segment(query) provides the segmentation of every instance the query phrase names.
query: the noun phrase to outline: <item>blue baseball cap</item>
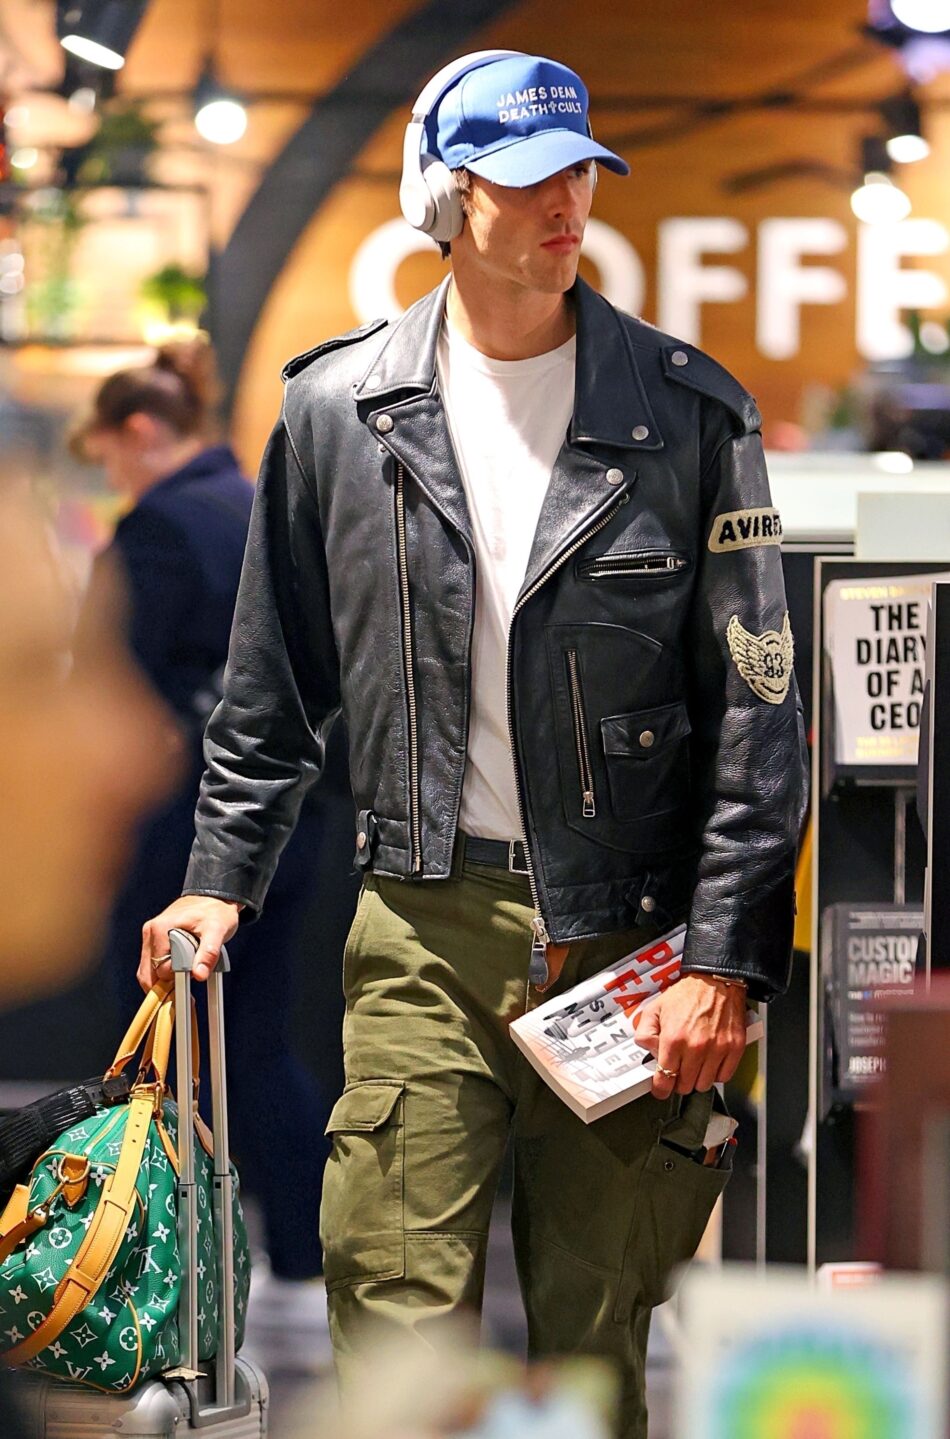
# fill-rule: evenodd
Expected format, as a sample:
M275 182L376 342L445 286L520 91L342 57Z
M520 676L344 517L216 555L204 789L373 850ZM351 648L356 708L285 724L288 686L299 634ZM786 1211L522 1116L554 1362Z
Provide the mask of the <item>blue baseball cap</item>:
M618 174L629 175L629 167L624 160L592 139L588 129L588 92L577 74L565 66L544 57L519 55L490 62L466 73L442 97L427 123L427 146L451 169L464 167L483 178L503 186L522 188L536 183L585 160L595 160Z

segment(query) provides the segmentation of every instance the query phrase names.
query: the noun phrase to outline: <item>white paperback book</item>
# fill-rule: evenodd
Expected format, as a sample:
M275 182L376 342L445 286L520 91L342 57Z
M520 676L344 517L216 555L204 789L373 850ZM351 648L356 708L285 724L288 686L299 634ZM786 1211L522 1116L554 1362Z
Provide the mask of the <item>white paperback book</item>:
M656 1058L638 1043L633 1023L641 1007L678 980L687 926L681 925L515 1020L510 1025L511 1035L528 1060L555 1092L587 1124L650 1091L656 1067ZM747 1043L760 1039L764 1028L756 1010L747 1010Z

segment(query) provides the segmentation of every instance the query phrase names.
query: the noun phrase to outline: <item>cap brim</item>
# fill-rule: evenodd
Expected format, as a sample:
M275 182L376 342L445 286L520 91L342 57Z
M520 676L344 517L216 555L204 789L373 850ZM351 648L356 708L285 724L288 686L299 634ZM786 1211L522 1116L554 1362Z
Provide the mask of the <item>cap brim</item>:
M620 175L628 175L631 171L625 161L589 137L570 130L544 130L512 141L465 162L465 167L482 178L503 186L521 188L538 183L563 170L586 160L593 160Z

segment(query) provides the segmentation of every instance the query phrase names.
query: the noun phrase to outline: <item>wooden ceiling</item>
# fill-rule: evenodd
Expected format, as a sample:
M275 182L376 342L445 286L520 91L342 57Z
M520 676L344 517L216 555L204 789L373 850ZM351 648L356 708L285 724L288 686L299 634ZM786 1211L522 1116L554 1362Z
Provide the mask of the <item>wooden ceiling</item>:
M633 240L648 276L645 314L655 315L656 226L670 216L726 215L744 222L753 237L746 253L728 260L746 272L754 289L756 225L771 216L830 216L854 232L847 187L813 175L780 179L745 194L731 194L724 184L733 174L802 159L853 168L860 136L874 124L873 104L900 89L904 79L893 53L861 35L867 0L643 0L636 5L613 0L523 0L503 6L497 19L471 36L469 49L496 46L553 54L578 70L592 90L592 122L599 139L620 146L634 169L629 182L607 177L598 190L596 213ZM212 188L215 241L224 246L267 167L306 116L313 98L327 94L371 46L421 7L420 0L365 0L351 6L325 0L151 0L119 84L126 93L188 92L212 46L221 78L256 101L246 138L227 152L210 156L194 146L185 99L158 102L172 147L163 164L163 178L203 179ZM393 175L398 171L405 111L400 105L355 158L354 175L338 184L312 218L270 291L245 359L234 417L238 441L247 464L255 463L279 398L278 366L286 357L355 322L346 289L353 252L373 229L398 213ZM766 362L755 351L753 302L709 306L703 342L754 388L767 414L796 419L804 388L817 380L833 387L844 383L856 365L852 297L849 305L807 312L802 325L806 340L799 362ZM16 55L6 74L47 83L59 63L50 0L5 0L0 11L0 48ZM936 144L933 157L905 175L916 212L950 223L950 97L950 75L927 84L922 96ZM812 109L806 104L702 114L702 107L768 93L787 91L806 100L866 103L866 112ZM416 291L441 273L436 259L408 261L400 277L400 293ZM853 292L853 251L839 260Z

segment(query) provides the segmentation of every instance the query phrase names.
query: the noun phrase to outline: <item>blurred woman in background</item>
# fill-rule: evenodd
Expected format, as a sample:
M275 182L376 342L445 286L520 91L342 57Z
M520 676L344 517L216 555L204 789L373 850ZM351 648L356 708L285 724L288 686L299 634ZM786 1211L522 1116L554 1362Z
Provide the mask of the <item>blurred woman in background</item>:
M124 1019L141 999L133 974L144 922L179 894L193 835L193 815L201 772L203 727L220 693L253 493L231 449L215 439L216 376L211 346L198 340L164 346L150 365L120 371L101 384L91 414L73 436L73 453L104 468L109 484L130 502L111 543L95 562L75 644L77 673L82 673L89 617L107 608L123 615L132 651L181 726L183 779L170 802L151 814L139 831L130 870L113 912L103 961ZM259 1200L271 1273L256 1276L248 1332L265 1359L269 1332L280 1331L278 1359L318 1367L327 1359L323 1286L312 1282L323 1268L316 1221L326 1148L323 1132L328 1109L310 1073L292 1054L290 1033L291 967L296 931L311 890L320 848L320 819L312 810L285 852L262 919L238 933L229 948L233 968L226 989L231 1135L246 1191ZM201 1092L210 1093L206 1074Z

